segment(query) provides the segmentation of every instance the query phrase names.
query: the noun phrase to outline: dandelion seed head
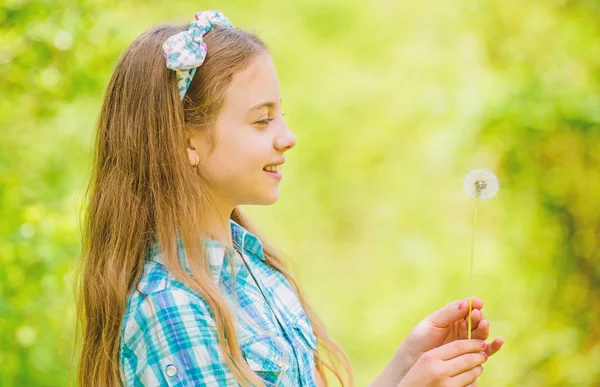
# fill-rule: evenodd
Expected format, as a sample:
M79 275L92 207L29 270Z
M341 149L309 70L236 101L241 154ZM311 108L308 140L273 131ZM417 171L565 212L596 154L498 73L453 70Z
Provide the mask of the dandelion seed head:
M465 177L463 183L463 188L468 196L475 199L485 200L490 199L496 195L499 189L499 184L495 175L490 171L486 169L477 169L468 173Z

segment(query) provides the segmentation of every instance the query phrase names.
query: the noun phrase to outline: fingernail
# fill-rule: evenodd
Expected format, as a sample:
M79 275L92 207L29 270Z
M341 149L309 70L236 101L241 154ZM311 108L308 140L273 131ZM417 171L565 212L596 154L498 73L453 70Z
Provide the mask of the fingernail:
M485 361L487 361L489 356L486 352L483 352L483 355L485 359Z
M458 310L461 310L463 305L463 304L461 301L458 305Z
M481 341L481 345L483 349L484 347L484 350L487 346L487 343L485 341Z

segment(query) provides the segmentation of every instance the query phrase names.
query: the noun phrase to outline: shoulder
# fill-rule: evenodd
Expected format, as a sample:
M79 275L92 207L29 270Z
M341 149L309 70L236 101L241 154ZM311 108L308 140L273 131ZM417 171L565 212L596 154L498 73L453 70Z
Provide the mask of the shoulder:
M209 307L204 299L172 278L168 277L140 287L148 293L143 295L135 289L128 301L121 331L120 360L124 383L128 386L149 385L158 386L175 385L180 386L205 385L236 386L236 382L221 352L216 324Z
M127 385L189 385L204 384L214 380L219 385L235 385L234 380L220 352L218 335L215 321L206 301L191 289L175 279L160 264L149 262L139 285L132 293L128 299L121 329L120 354L120 364Z
M124 314L121 334L122 344L134 349L144 341L153 340L149 333L158 334L159 337L169 331L177 330L177 323L185 323L181 328L188 328L184 325L188 323L197 326L212 324L212 314L206 301L192 289L172 276L163 265L154 261L147 260L141 280L128 297Z
M145 263L142 276L137 285L130 295L129 300L136 301L136 297L150 296L156 293L160 293L168 290L176 292L181 291L194 295L196 294L193 290L173 276L162 263L152 259L148 259Z

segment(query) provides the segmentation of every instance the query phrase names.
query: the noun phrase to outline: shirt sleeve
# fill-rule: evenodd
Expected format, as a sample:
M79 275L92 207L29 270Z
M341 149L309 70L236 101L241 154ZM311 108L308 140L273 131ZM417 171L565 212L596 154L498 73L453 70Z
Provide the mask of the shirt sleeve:
M204 300L184 290L168 288L148 295L129 319L125 328L124 342L122 346L121 363L123 370L124 385L129 386L239 386L225 361L219 345L216 324L208 307Z

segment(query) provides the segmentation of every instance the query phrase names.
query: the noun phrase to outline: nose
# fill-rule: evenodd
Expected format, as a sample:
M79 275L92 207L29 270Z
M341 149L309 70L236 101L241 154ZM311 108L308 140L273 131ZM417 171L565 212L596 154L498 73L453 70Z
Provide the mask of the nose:
M275 138L274 145L277 150L284 152L293 148L296 144L296 137L286 124L284 124L282 132Z

